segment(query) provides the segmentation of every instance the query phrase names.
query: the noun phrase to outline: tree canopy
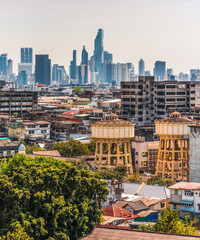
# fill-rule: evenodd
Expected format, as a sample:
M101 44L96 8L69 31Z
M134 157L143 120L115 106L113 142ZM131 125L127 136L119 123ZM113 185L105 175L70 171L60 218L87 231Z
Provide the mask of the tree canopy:
M157 182L158 182L159 187L160 186L163 186L168 187L176 183L176 181L172 179L166 179L158 176L154 176L152 177L147 180L147 184L152 185L154 185L156 181Z
M78 93L76 94L80 94L84 92L83 91L80 87L76 86L73 88L73 92Z
M147 231L150 231L161 232L178 234L185 235L192 235L197 236L197 228L194 226L198 223L197 219L190 220L187 218L185 218L185 220L180 219L179 217L179 213L176 211L165 209L161 214L158 220L155 224L156 225L151 225L149 224L148 226L144 225L142 225L141 224L140 229Z
M48 158L40 156L33 159L23 154L14 156L7 161L3 160L0 166L0 229L6 229L9 235L21 234L22 238L5 238L8 239L53 239L76 239L90 232L95 225L100 223L102 219L102 214L99 208L101 201L105 200L108 193L108 190L105 182L101 181L99 176L88 170L79 169L72 163L59 161L52 158ZM30 238L25 238L27 233Z
M112 169L105 169L97 172L98 175L103 179L117 180L121 182L127 175L127 169L128 171L127 167L122 165L123 166L117 166Z
M35 151L46 151L46 149L40 148L40 147L35 145L31 146L32 145L26 145L26 154L32 154L34 150Z
M90 154L90 152L87 145L84 144L79 141L75 140L70 140L67 142L59 142L53 145L52 150L58 150L62 157L66 157L81 156Z

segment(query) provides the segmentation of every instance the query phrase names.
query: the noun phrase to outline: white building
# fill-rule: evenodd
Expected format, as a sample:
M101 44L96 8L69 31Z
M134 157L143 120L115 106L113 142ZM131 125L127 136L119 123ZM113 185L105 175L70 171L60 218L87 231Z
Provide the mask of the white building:
M179 211L181 217L186 217L184 216L189 215L192 217L196 217L200 218L200 183L188 182L180 182L176 184L175 184L170 187L169 186L170 192L170 209L173 210Z

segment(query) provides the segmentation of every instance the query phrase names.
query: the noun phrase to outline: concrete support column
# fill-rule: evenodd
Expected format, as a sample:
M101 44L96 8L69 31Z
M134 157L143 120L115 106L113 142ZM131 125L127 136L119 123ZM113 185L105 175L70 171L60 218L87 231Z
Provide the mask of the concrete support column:
M120 154L119 149L119 143L115 144L117 145L117 162L116 164L118 167L119 163Z
M100 164L102 164L102 159L103 155L102 157L103 153L103 144L104 143L100 142Z
M95 153L95 163L97 163L97 158L98 150L98 146L99 142L97 140L96 144Z
M107 143L108 151L107 160L107 164L110 165L111 163L110 155L111 153L110 149L111 147L111 143L109 142Z
M127 156L128 158L127 153L127 143L124 143L124 153L125 163L126 167L128 165L128 161Z

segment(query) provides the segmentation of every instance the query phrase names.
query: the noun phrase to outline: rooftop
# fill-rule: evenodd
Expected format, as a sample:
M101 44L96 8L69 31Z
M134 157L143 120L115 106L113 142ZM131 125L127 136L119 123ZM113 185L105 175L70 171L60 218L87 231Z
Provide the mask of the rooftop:
M178 189L191 190L200 189L200 183L190 182L180 182L178 183L177 183L169 187L169 189Z
M167 233L144 232L143 231L135 230L131 230L130 227L112 226L105 225L101 225L93 229L92 234L90 234L80 239L91 240L156 240L199 240L200 238L200 237L190 236L178 235Z

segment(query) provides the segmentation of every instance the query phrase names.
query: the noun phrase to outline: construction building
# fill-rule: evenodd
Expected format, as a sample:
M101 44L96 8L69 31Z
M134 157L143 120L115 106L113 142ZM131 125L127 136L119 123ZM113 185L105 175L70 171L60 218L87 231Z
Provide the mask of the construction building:
M175 109L182 114L191 114L195 113L195 109L200 106L200 81L190 82L192 81L155 81L153 76L140 76L138 81L121 82L121 109L122 107L121 117L126 120L133 121L135 122L136 126L143 126L147 123L153 123L157 119L161 119L170 115Z
M127 166L129 173L133 172L132 164L131 151L131 140L134 136L134 128L135 124L124 120L119 120L117 114L110 114L106 120L99 121L92 124L92 138L96 139L95 162L95 168L99 169L112 168L116 166L123 165Z
M169 178L177 180L188 181L189 165L189 130L190 132L189 126L195 123L194 121L181 117L181 114L178 112L173 112L170 117L155 121L155 125L156 133L160 138L157 163L156 170L156 175L165 178Z
M0 113L11 115L17 114L19 116L23 116L21 115L26 114L32 112L37 111L38 107L38 94L37 92L29 91L0 91Z

